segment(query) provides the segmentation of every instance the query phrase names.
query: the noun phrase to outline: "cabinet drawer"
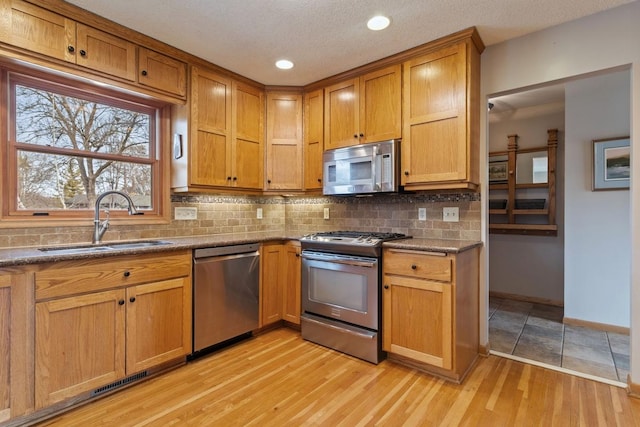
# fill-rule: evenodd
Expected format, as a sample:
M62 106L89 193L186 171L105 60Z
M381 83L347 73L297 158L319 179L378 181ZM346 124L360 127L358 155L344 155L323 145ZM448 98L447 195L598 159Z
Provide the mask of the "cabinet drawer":
M391 274L426 279L448 282L452 281L452 255L432 255L415 251L388 249L384 251L383 262L383 270L385 274Z
M43 265L35 274L36 298L38 300L90 292L123 286L127 286L191 275L191 251L182 251L165 254L150 254L119 256L111 258L95 258L84 260L74 260L57 262Z

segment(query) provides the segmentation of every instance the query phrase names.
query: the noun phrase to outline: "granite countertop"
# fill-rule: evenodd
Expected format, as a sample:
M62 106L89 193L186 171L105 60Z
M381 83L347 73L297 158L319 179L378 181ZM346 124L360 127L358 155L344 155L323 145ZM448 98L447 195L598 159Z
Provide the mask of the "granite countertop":
M288 236L283 234L270 232L256 232L252 233L241 233L207 236L203 235L197 236L173 237L139 240L137 241L154 241L159 240L168 243L162 245L131 248L115 248L104 251L77 253L62 253L54 251L42 251L35 247L12 248L0 249L0 268L5 267L70 260L77 260L122 255L131 255L144 253L165 252L188 249L188 250L209 247L214 247L282 240L298 240L301 236ZM452 253L458 253L482 245L481 241L465 241L438 239L412 238L385 242L382 247ZM61 247L66 248L92 245L79 243L78 244L59 246L53 246L49 248ZM111 242L107 241L100 245L118 244L123 242Z
M404 249L426 251L452 253L458 253L477 247L482 246L482 241L477 241L457 240L441 239L413 238L409 239L405 239L395 240L383 243L383 248L389 248Z

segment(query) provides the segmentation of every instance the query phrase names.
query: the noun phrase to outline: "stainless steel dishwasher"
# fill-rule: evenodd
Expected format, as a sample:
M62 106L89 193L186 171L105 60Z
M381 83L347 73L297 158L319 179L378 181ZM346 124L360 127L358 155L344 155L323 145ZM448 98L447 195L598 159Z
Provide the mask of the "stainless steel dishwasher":
M198 249L194 250L193 326L193 353L197 352L211 346L242 335L258 328L259 306L259 244L245 244L241 245Z

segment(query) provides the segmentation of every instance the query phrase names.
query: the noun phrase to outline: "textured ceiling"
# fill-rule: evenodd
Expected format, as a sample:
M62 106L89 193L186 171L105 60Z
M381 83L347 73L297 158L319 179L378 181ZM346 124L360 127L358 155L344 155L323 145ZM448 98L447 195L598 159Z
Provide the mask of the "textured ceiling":
M108 0L68 0L69 2L266 85L288 85L301 86L385 57L475 25L486 46L627 3L632 0ZM384 31L372 32L366 28L366 20L377 14L385 14L391 18L391 26ZM273 62L283 58L293 61L296 67L285 71L276 69Z

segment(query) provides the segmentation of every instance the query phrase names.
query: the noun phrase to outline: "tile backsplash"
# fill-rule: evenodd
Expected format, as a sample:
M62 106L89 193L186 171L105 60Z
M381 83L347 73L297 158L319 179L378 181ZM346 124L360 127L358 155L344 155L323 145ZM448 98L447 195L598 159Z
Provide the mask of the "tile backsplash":
M103 240L110 241L200 235L257 232L272 232L293 237L316 231L343 230L360 230L404 233L415 237L440 238L459 240L480 240L480 195L475 193L455 193L451 194L419 194L379 195L372 197L335 197L221 196L195 194L173 195L171 201L172 219L169 224L145 225L114 225L106 233ZM0 228L0 247L14 247L57 245L91 242L92 226L72 226L68 227L34 228ZM195 207L198 211L196 220L174 220L173 215L175 207ZM460 219L458 223L442 221L442 207L458 207ZM418 208L426 208L426 220L418 221ZM262 219L257 218L257 209L262 208ZM329 219L324 219L325 208L328 208Z

